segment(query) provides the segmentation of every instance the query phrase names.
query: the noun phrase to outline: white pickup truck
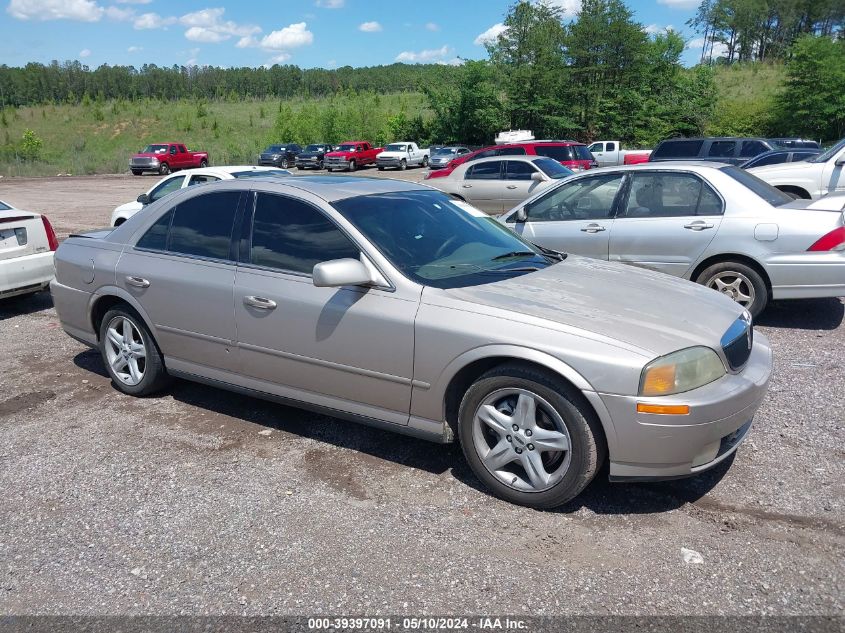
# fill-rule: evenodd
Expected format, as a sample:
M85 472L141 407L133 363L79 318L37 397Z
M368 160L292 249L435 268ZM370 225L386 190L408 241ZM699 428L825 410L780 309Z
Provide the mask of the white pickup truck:
M396 142L386 146L383 152L379 153L376 158L378 170L382 171L386 168L395 168L400 170L404 170L409 166L418 166L427 167L429 162L430 154L429 149L420 149L415 142Z
M622 149L621 143L615 139L610 141L598 141L591 144L588 148L593 155L599 167L624 165L627 164L635 164L647 162L652 150L626 150Z
M751 168L748 172L795 198L816 199L831 193L845 191L845 138L823 153L803 161L794 162Z

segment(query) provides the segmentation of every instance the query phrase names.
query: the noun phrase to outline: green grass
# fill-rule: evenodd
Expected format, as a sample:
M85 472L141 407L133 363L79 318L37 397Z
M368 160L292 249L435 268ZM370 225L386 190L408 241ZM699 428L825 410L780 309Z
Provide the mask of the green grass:
M714 136L765 136L770 133L779 134L777 130L771 129L776 125L774 101L782 86L785 76L783 64L751 63L717 67L714 79L717 88L716 105L712 116L705 128L706 134Z
M212 164L254 163L258 152L271 142L336 142L352 137L381 142L389 141L398 121L425 114L424 97L416 92L390 95L352 94L323 99L303 99L221 102L180 101L176 102L140 101L87 102L79 105L49 105L6 109L0 118L0 173L4 176L40 176L68 173L73 175L126 172L131 155L150 142L184 142L189 148L209 152ZM25 160L21 151L21 139L28 128L43 142L38 159Z

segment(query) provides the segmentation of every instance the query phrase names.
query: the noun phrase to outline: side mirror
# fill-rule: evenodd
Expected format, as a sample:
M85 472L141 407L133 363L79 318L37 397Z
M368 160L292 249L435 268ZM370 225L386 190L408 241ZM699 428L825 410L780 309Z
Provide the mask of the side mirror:
M360 260L345 258L318 263L314 266L312 274L313 285L317 287L336 287L356 285L365 285L373 283L372 276L367 268Z
M835 161L835 166L839 167L844 166L845 166L845 157L841 157Z
M137 197L136 201L142 204L143 205L147 205L151 203L151 199L147 193L142 193Z
M527 207L521 207L516 214L516 221L522 223L526 222L528 218Z
M545 177L544 176L541 172L537 171L536 171L532 173L531 177L532 181L541 182L545 181Z

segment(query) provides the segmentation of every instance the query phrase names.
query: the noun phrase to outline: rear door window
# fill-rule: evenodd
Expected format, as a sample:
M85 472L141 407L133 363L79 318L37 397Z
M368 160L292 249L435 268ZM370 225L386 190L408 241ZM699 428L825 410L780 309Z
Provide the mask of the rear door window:
M188 187L196 185L209 183L214 182L220 180L220 179L214 176L208 175L195 175L197 174L191 176L188 182Z
M165 251L167 246L167 237L174 212L172 208L157 220L145 233L136 244L136 248L140 248L161 251Z
M665 141L660 144L653 154L655 158L669 159L678 158L693 158L698 157L703 145L703 140L678 140L676 141Z
M509 161L505 161L505 170L506 180L531 180L532 174L537 171L530 163L521 161L511 160Z
M729 158L734 156L737 143L736 141L712 141L708 150L707 156L711 158Z
M231 244L234 221L241 193L233 190L196 196L181 203L176 207L170 229L167 250L174 253L225 260L230 259Z
M741 145L740 156L743 157L749 158L770 150L767 146L761 142L756 140L751 140L749 141L743 141Z
M721 215L722 209L721 200L709 186L694 174L674 173L659 173L642 172L633 174L630 192L623 217L635 218L670 217L679 217L701 215Z
M468 169L465 175L465 180L496 180L501 179L502 161L489 161L487 162L479 163L472 166Z

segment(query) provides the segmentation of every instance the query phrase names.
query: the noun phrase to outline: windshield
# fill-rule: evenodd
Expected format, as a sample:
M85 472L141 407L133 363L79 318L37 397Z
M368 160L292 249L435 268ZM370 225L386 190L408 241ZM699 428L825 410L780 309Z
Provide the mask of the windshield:
M533 161L534 165L540 169L548 176L554 179L560 179L574 174L573 171L563 166L557 161L547 158L540 158Z
M456 153L457 152L457 148L438 148L438 149L434 151L433 155L451 155Z
M341 145L340 145L337 151L343 151L350 152L355 151L356 147L356 145L352 144L343 144Z
M477 217L455 205L444 193L433 191L408 191L349 198L334 202L334 207L363 233L398 270L417 283L440 288L452 288L478 285L509 278L547 267L556 261L542 254L539 248L529 243L490 217Z
M267 152L281 152L285 150L285 146L279 145L271 145L264 151Z
M168 145L148 145L139 153L154 154L162 154L166 153L168 149Z
M281 169L277 169L273 170L253 170L237 172L232 172L232 176L237 179L258 177L290 176L291 172Z
M807 162L814 163L821 163L826 162L842 150L845 146L845 139L842 139L832 147L826 151L814 157L810 158Z
M747 187L753 192L773 206L778 207L783 205L792 201L792 197L775 188L754 175L742 169L732 166L727 166L720 169L725 173Z
M313 145L308 145L305 149L306 152L318 152L323 150L324 146L319 144L311 144Z
M385 149L385 151L394 152L399 152L406 151L407 145L403 144L389 144Z

